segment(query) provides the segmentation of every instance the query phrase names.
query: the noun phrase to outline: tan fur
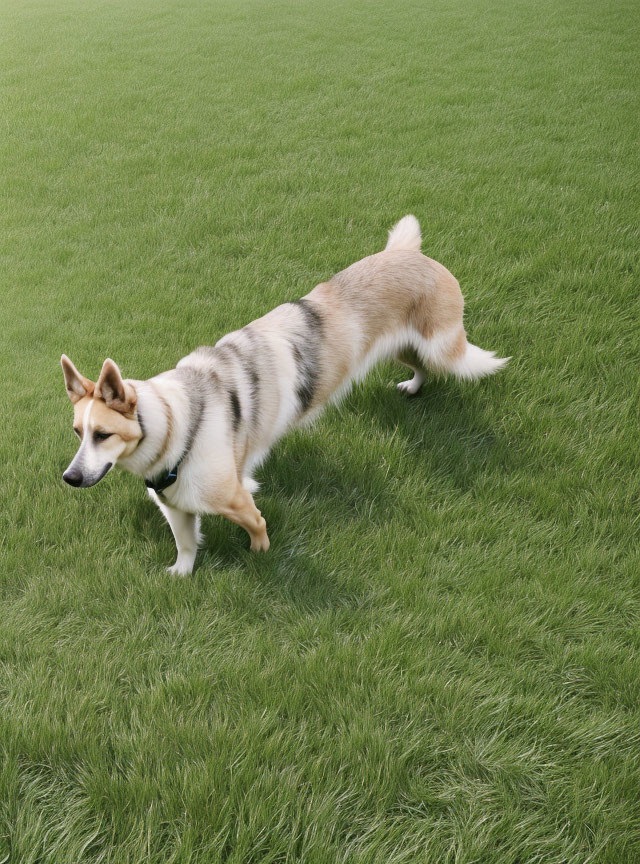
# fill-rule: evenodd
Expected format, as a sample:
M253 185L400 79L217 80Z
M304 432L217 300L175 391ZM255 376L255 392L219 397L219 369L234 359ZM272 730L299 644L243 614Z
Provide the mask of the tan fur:
M217 500L212 503L216 512L233 522L241 526L250 536L251 546L251 551L268 551L270 544L266 528L266 522L261 513L257 508L252 496L241 484L236 478L235 487L231 486L229 498L224 502Z
M68 357L63 354L61 358L61 363L63 371L67 393L71 401L75 403L85 396L93 394L95 386L94 382L81 375Z
M332 394L348 376L353 362L353 339L348 325L349 319L349 309L335 286L331 282L318 285L307 297L318 305L327 324L323 348L326 357L331 360L322 367L323 374L319 378L311 407L311 411L325 404Z
M93 398L94 405L91 415L91 425L94 431L116 434L125 442L138 441L141 437L141 431L138 423L135 419L127 417L121 412L108 406L101 399Z
M90 417L90 432L104 432L117 435L125 442L137 442L141 437L141 430L136 420L127 417L120 412L110 408L101 399L93 397L83 397L74 403L74 428L82 429L82 424L86 409L91 402L93 406Z
M73 400L74 404L74 428L81 436L83 433L83 420L86 409L88 405L92 400L92 397L87 396Z
M94 396L99 399L103 399L110 408L123 414L133 415L137 400L136 391L130 383L123 380L118 367L111 359L107 358L104 362L98 381L95 386Z
M420 253L401 251L383 251L358 261L334 277L330 283L335 289L335 295L356 311L364 324L368 348L381 336L399 327L413 325L427 339L462 322L464 302L458 282L445 267Z
M463 327L461 327L455 341L451 346L446 355L448 360L453 360L464 355L467 345L466 333Z

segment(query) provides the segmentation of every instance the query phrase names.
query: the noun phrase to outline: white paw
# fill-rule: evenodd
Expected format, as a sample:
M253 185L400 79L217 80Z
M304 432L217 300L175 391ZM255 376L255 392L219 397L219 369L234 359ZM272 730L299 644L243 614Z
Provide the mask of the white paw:
M192 572L195 560L195 555L191 556L178 557L173 566L167 568L167 572L173 575L180 576L186 576L191 574Z
M169 574L177 576L186 576L191 574L192 570L187 568L183 566L179 566L176 562L176 564L166 568L166 570Z
M422 382L415 383L415 378L408 380L404 381L397 384L397 388L401 391L409 395L415 395L418 391Z

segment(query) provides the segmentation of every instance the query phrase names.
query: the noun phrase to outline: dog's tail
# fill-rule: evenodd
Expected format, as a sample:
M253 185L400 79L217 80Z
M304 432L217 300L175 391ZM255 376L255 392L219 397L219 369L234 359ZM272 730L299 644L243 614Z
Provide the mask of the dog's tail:
M469 380L476 380L485 376L494 374L506 365L511 358L497 358L494 351L489 351L482 349L475 345L467 342L465 353L450 364L447 370L459 378Z
M385 251L420 251L421 247L421 231L419 223L415 216L411 215L405 215L393 228L389 233L389 236Z

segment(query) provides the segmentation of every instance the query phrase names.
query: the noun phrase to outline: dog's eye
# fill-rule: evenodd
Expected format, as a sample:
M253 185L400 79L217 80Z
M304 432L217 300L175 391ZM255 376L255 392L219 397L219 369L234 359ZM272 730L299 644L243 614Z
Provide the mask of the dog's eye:
M82 437L82 430L76 427L75 426L73 430L76 435L80 438Z
M109 433L96 431L93 436L95 441L101 441L111 437L112 433Z

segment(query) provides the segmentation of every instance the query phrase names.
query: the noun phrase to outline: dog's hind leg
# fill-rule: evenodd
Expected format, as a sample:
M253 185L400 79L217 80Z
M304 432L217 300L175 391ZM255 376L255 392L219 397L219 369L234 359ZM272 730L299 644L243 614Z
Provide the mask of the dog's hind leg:
M494 373L507 363L508 359L494 357L496 352L486 351L468 342L463 322L464 301L457 280L446 271L439 278L435 293L429 301L416 302L413 307L411 323L415 338L410 342L418 358L418 369L443 374L451 374L460 379L475 380Z
M416 350L410 347L407 347L399 352L396 358L401 364L410 368L413 372L413 378L403 381L397 384L399 390L410 395L415 395L420 389L425 379L424 370L424 366Z
M509 358L496 358L494 352L484 350L468 342L464 328L461 323L449 328L426 336L416 333L414 344L398 353L397 359L414 371L414 377L397 385L399 389L411 395L417 393L424 382L426 371L441 375L451 374L460 379L475 380L495 373L507 363Z
M200 520L197 515L176 509L162 502L156 492L150 489L149 494L167 519L175 540L177 549L177 558L175 564L168 568L168 572L177 575L189 575L192 571L201 537L199 529Z

